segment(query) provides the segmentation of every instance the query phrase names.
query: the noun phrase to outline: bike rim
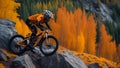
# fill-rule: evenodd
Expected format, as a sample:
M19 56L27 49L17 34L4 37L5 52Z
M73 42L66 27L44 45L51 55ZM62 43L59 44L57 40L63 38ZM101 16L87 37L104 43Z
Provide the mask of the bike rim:
M13 50L17 53L24 49L25 48L17 44L18 43L24 40L22 39L24 38L19 37L15 37L17 38L14 38L12 43L10 44L13 46L12 49Z
M47 40L46 38L44 42L43 40L42 47L42 51L47 54L48 52L48 54L53 52L57 46L57 45L56 41L52 38L47 38Z

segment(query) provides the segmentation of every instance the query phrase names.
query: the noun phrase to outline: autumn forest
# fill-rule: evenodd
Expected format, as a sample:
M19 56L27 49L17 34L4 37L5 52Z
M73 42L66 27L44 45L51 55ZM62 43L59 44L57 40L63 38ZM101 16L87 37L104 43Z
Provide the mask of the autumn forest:
M120 45L118 37L117 38L115 37L116 35L112 33L109 33L108 28L108 27L105 22L97 23L99 22L95 20L95 17L93 13L91 12L86 12L80 3L72 0L64 0L66 1L60 0L49 1L45 0L23 0L4 0L5 1L6 1L6 4L4 4L3 0L2 0L0 0L0 5L1 3L0 10L0 19L6 18L16 22L16 26L15 27L19 34L21 34L24 36L31 32L30 31L26 25L24 21L25 21L27 17L33 14L42 12L43 9L48 9L54 12L55 20L53 21L52 19L50 22L51 28L52 26L53 33L58 39L61 46L65 47L73 51L75 51L81 53L86 53L94 55L99 57L103 57L109 60L120 63ZM116 34L119 36L120 34ZM120 31L120 30L116 29L119 31ZM115 41L117 40L117 42ZM7 6L8 5L10 6Z

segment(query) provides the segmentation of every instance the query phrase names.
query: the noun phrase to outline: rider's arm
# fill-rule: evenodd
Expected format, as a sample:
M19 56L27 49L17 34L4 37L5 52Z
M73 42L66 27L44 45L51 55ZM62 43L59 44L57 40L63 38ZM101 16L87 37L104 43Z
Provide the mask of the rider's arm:
M39 14L37 17L38 24L39 22L40 24L40 21L44 19L44 15L43 14Z
M36 19L39 15L40 14L35 14L33 15L28 17L28 19L32 21L36 21Z
M39 23L37 23L36 26L40 28L42 30L46 29L46 27ZM48 29L52 30L50 26L49 27L48 23L45 23L45 25L46 25Z
M52 30L51 27L47 24L49 23L45 23L48 29Z

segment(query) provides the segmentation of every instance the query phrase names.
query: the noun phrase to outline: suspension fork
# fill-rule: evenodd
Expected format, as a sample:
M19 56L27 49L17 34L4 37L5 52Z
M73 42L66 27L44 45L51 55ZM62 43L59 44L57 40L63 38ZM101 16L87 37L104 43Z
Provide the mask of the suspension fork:
M46 42L47 46L49 43L48 34L48 30L46 30L45 34Z

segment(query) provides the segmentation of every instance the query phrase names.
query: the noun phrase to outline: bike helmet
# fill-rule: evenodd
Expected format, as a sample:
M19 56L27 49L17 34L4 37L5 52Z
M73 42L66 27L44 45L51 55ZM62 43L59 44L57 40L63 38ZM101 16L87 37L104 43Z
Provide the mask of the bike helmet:
M47 10L43 10L44 17L45 19L49 19L53 18L53 13L51 11Z

